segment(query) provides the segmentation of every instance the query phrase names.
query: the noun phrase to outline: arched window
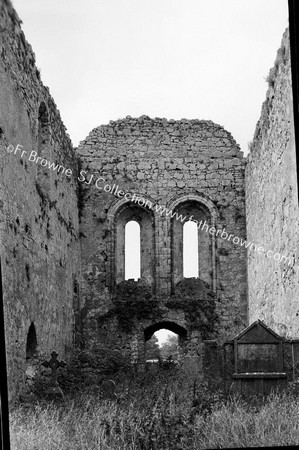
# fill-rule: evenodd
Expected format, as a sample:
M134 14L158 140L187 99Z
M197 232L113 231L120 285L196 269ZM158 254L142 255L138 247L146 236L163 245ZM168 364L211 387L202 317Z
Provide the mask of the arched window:
M132 279L136 281L140 278L140 255L141 251L140 244L140 226L138 222L134 220L130 220L125 227L125 280Z
M34 357L37 351L37 341L36 330L33 322L32 322L29 328L27 336L26 347L26 359L30 359L30 358Z
M176 212L177 216L185 218L184 221L172 219L171 229L171 244L172 286L173 293L176 285L185 278L191 278L196 277L208 283L214 290L215 276L214 237L209 232L210 227L215 225L215 216L212 217L211 210L205 204L192 197L174 206L172 210Z
M197 224L190 220L184 224L183 229L183 275L185 278L196 277L197 279L199 272L199 259L198 250L199 252L198 243L198 231Z
M155 258L154 221L153 213L147 209L127 202L115 209L115 213L111 214L111 221L113 238L111 241L111 272L109 271L107 279L107 284L111 287L129 279L139 280L141 281L154 289Z

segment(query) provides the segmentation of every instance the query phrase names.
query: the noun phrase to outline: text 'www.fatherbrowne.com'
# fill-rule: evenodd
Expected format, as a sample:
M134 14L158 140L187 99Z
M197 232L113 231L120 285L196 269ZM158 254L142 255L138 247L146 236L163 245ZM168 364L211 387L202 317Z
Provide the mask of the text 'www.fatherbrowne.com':
M117 185L107 183L103 177L93 174L89 175L87 171L81 170L77 179L80 182L90 186L93 185L99 190L113 195L154 211L162 216L170 217L172 219L178 220L182 222L186 221L191 221L196 223L198 229L219 237L232 243L253 251L268 258L272 258L278 262L283 262L293 266L295 262L295 254L290 257L275 253L271 250L266 250L263 246L259 246L252 242L249 242L237 236L228 233L225 229L217 229L206 222L203 223L193 219L193 215L189 216L184 216L166 208L134 193L124 191ZM70 178L73 174L72 169L66 167L58 163L50 161L38 155L37 151L32 150L30 153L23 149L23 146L19 144L15 147L10 144L7 148L7 152L27 159L31 162L53 171L60 175L63 174Z

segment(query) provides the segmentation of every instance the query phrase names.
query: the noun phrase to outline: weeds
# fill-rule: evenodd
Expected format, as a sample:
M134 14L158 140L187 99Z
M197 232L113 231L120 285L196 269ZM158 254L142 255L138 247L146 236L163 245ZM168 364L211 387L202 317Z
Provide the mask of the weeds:
M197 383L196 393L187 377L175 370L171 372L150 373L121 380L121 374L116 379L116 394L113 400L104 399L100 388L66 396L65 403L58 404L42 402L29 408L18 406L11 411L10 425L12 450L99 450L181 450L215 448L255 447L299 444L299 401L293 393L274 394L261 402L250 402L237 398L227 398L220 392L211 393L203 383Z

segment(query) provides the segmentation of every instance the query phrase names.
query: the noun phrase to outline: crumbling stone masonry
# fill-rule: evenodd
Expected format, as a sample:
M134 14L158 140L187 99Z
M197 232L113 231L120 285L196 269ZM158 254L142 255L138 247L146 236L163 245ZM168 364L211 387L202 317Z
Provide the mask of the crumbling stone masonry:
M246 198L247 240L255 243L257 247L262 246L266 253L270 251L269 257L259 254L252 249L248 254L249 321L251 323L259 318L280 335L289 338L298 338L299 332L299 314L298 291L299 276L298 257L298 207L296 161L294 133L289 34L287 30L284 34L281 46L278 51L276 61L268 77L269 88L262 109L261 116L257 124L246 169Z
M26 370L29 377L38 365L35 361L47 357L54 348L62 359L66 356L66 349L73 345L74 323L75 312L78 308L78 288L80 264L76 174L77 162L71 143L54 102L47 88L43 86L35 62L34 54L21 31L19 18L8 0L0 0L0 87L0 250L2 267L9 389L12 398L23 388ZM35 162L34 155L72 170L73 176L67 176L66 172L50 170Z
M49 90L42 84L33 53L20 28L20 21L9 0L0 0L0 246L3 282L9 388L12 399L24 387L25 377L32 378L41 361L55 349L61 359L68 359L68 349L77 345L76 336L88 348L113 348L133 363L143 366L145 342L159 329L165 328L178 333L182 354L188 362L195 360L198 372L206 371L213 382L221 376L224 360L221 345L258 318L287 340L283 343L286 360L284 372L298 374L298 315L298 207L288 30L284 36L275 64L268 77L269 87L247 162L231 134L211 121L152 119L146 116L118 120L94 129L80 145L76 156ZM126 224L131 221L139 223L141 254L139 281L125 279ZM183 263L183 227L189 219L198 224L198 245L199 265L197 278L185 278ZM274 253L267 256L251 250L246 254L245 240ZM246 222L245 217L245 165L246 169ZM250 294L247 299L247 275Z
M82 267L82 310L83 333L86 345L111 345L127 353L133 361L142 363L144 356L144 343L158 329L167 328L178 333L187 355L201 356L203 339L217 338L221 342L247 325L246 266L246 249L238 244L241 238L245 239L244 180L245 162L237 144L226 130L210 121L153 119L143 116L139 118L128 117L94 129L78 148L81 166L80 177L80 223ZM139 281L125 280L125 225L132 220L139 222L141 237L141 274ZM190 219L202 224L198 232L199 274L197 279L183 278L183 225ZM235 244L227 239L230 234L238 238ZM208 227L215 227L215 232L208 231Z

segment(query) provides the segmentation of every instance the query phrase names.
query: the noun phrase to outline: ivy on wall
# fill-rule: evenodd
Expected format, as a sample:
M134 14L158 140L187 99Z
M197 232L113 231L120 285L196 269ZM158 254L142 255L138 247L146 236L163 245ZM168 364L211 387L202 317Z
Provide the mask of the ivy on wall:
M184 310L187 326L190 330L199 329L203 339L208 339L215 330L215 325L219 320L216 311L216 306L215 297L208 284L201 280L192 278L182 280L175 288L175 293L163 300L159 299L152 295L150 287L141 283L132 281L124 281L118 284L115 291L114 306L108 313L99 317L97 322L102 323L112 317L117 317L120 328L125 332L130 333L133 331L136 321L145 320L151 320L154 322L161 319L165 314L165 308L171 310Z
M215 324L219 322L219 319L216 310L216 298L214 294L207 283L200 279L186 278L176 285L174 294L169 297L165 303L165 306L170 309L183 309L188 324L191 330L198 329L201 333L203 339L208 339L215 330Z

